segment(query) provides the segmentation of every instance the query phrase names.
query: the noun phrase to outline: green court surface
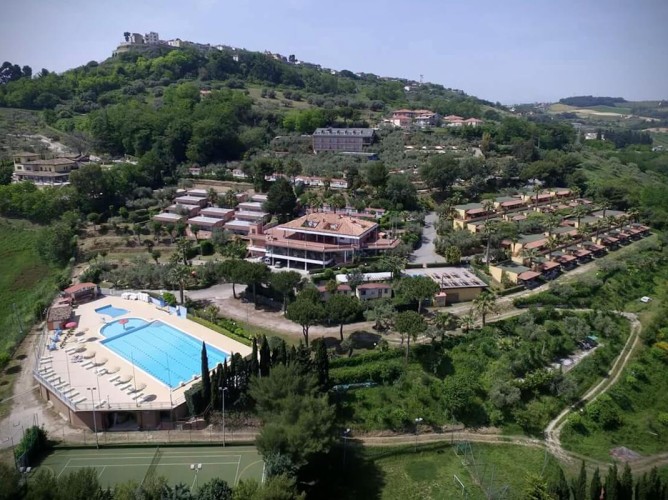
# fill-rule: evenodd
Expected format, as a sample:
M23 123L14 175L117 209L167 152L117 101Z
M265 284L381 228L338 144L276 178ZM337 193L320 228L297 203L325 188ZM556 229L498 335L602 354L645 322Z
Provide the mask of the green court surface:
M253 478L261 482L264 469L264 464L255 447L170 447L146 448L57 449L46 457L37 468L50 468L58 477L85 467L91 467L97 470L101 484L106 487L130 480L141 483L153 477L164 476L170 484L184 483L192 487L217 477L222 479L232 486L237 484L240 480ZM197 473L190 467L201 463L201 467Z

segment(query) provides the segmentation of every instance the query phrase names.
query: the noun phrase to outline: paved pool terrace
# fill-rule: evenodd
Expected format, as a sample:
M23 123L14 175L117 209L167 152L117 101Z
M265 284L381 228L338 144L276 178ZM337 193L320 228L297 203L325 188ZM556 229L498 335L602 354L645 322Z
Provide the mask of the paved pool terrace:
M244 356L251 354L251 348L188 319L178 317L149 303L105 296L75 308L80 322L73 335L62 334L56 350L50 351L46 349L47 342L42 342L37 371L37 379L75 411L90 411L94 407L99 410L148 408L165 409L184 403L184 391L199 379L201 369L200 353L202 340L206 343L210 366L222 356L238 353ZM122 353L114 347L114 341L109 342L102 332L103 328L126 318L129 325L132 318L140 320L142 325L154 324L153 335L164 337L158 339L165 356L165 366L169 365L169 379L173 371L178 381L174 380L171 385L161 379L161 368L132 361L134 354ZM189 346L188 355L191 364L176 374L167 358L182 359L187 355L179 351L187 340ZM154 341L142 336L141 328L136 331L137 345L145 347L145 353L156 353ZM107 306L128 312L115 317L95 312ZM178 338L175 345L168 344L174 337ZM153 356L159 363L163 356ZM129 327L129 336L134 335Z

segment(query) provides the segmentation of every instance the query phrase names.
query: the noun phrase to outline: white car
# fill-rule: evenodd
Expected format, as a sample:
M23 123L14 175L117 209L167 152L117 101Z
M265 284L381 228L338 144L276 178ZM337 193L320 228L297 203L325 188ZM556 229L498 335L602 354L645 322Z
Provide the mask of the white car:
M651 298L647 296L644 296L639 300L644 303L648 303L652 300Z
M283 267L283 263L281 261L277 261L274 266L277 269L279 269Z

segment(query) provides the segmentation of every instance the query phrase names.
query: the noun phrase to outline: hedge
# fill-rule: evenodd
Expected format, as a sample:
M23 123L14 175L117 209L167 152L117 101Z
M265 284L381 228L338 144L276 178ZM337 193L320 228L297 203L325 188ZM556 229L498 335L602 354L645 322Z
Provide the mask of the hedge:
M240 327L234 323L234 332L207 320L196 316L192 314L188 314L188 318L197 323L235 340L247 346L252 346L252 339L246 335L245 331ZM233 322L224 318L218 321L221 322L225 321L225 324L232 324Z
M391 349L386 351L374 351L357 355L350 357L344 357L332 359L329 364L330 369L353 366L357 366L361 364L370 362L395 359L402 357L405 353L399 349Z
M345 366L338 368L330 369L329 375L331 383L334 385L358 383L365 382L374 382L380 384L388 384L399 378L405 369L405 364L403 360L399 359L369 362L356 366Z
M505 296L525 290L525 287L522 285L518 285L502 290L496 292L497 296Z

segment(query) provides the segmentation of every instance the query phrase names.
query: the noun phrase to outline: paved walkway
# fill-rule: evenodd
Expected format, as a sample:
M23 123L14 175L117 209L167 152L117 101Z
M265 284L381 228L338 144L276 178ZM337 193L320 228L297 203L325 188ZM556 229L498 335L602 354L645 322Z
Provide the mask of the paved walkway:
M442 263L446 262L445 258L436 253L435 245L434 244L437 237L436 228L436 224L438 221L438 215L434 212L429 212L425 217L425 225L422 234L422 245L411 254L410 261L412 263L420 264L433 263Z

